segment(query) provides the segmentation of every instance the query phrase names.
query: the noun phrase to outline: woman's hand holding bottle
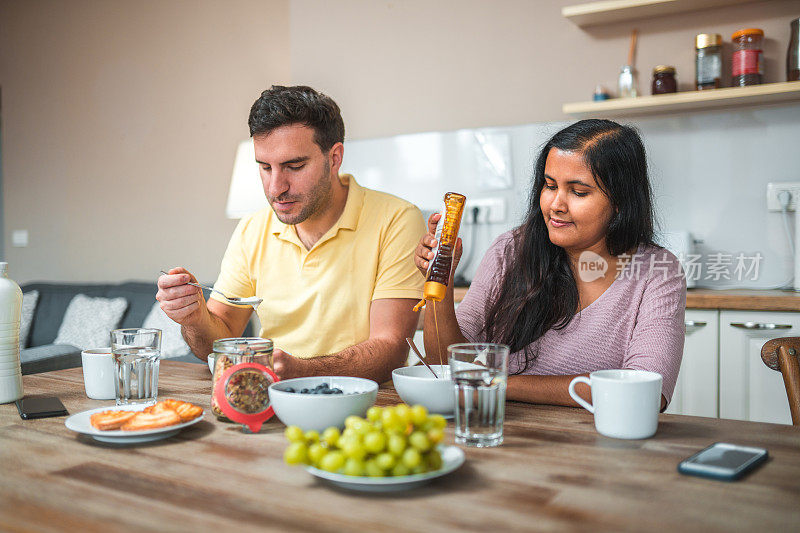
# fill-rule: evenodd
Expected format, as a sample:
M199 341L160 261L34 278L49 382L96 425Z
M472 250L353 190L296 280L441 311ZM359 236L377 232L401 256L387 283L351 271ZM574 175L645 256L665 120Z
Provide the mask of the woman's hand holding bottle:
M415 251L414 262L417 267L423 275L427 275L427 270L430 262L434 257L433 249L437 243L435 237L437 225L442 215L439 213L435 213L428 218L428 231L421 239ZM453 263L450 282L452 282L452 275L455 271L462 254L462 241L458 237L453 253Z

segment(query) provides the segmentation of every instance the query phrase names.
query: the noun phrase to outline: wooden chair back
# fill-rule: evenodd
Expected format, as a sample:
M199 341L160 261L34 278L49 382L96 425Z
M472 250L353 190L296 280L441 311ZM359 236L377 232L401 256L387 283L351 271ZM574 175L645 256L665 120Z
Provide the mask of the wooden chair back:
M762 346L761 357L765 365L774 370L781 372L786 390L793 425L800 426L800 337L786 337L769 340Z

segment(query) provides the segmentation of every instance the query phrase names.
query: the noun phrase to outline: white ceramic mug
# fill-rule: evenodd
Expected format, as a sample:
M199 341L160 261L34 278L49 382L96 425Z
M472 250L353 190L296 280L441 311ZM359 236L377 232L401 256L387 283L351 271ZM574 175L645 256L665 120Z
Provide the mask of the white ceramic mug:
M637 370L603 370L591 373L589 378L579 376L573 379L569 386L569 393L576 402L594 414L595 426L598 432L609 437L625 439L641 439L653 436L657 429L661 401L662 377L659 373ZM575 393L574 387L579 381L591 386L592 405L588 403Z
M115 383L115 365L113 356L110 348L84 350L81 353L85 390L88 397L92 399L101 400L112 400L116 398Z

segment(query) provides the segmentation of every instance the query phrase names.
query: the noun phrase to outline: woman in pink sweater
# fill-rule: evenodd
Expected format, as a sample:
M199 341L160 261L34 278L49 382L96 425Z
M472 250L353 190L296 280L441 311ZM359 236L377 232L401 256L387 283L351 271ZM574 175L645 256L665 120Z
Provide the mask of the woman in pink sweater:
M511 346L507 398L512 400L561 405L576 405L566 390L575 376L602 369L628 368L655 371L663 376L662 409L666 407L674 389L682 357L684 337L685 279L676 256L653 243L653 211L644 145L634 129L606 120L582 120L554 134L538 156L527 215L522 225L496 239L484 257L467 294L455 311L451 279L445 299L435 307L440 333L437 341L433 306L427 307L424 328L426 354L438 354L450 344L464 342L496 342ZM429 230L416 249L415 264L424 273L432 256L437 213L429 219ZM589 388L580 384L576 392L589 399ZM456 264L461 254L460 239L456 247Z

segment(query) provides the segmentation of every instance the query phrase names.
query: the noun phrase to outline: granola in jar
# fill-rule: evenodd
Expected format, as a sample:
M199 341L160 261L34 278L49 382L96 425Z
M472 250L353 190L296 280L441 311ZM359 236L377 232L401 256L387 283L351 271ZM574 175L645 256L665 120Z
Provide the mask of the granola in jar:
M250 362L254 362L270 367L273 344L271 340L257 337L245 337L241 338L229 338L214 340L213 347L215 362L212 381L211 402L211 411L219 420L230 421L223 413L214 397L214 391L222 375L227 369L236 364Z
M243 369L233 373L226 383L226 396L230 405L238 411L245 414L252 414L262 412L268 406L269 402L268 388L273 382L266 374L254 369Z

